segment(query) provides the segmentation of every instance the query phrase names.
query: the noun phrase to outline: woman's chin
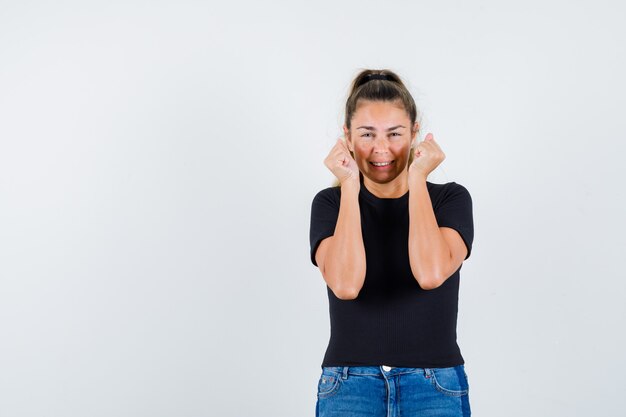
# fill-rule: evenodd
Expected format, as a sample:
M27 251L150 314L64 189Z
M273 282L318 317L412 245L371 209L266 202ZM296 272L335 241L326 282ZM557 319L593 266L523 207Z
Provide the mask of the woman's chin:
M371 180L371 181L383 184L384 183L388 183L392 181L397 178L399 174L395 172L370 172L365 175L366 176Z

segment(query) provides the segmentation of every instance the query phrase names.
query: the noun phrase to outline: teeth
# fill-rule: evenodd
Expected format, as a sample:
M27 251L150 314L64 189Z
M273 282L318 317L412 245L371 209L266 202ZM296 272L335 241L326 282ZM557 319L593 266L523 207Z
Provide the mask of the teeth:
M379 162L372 162L373 165L378 166L385 166L390 164L392 162L377 163Z

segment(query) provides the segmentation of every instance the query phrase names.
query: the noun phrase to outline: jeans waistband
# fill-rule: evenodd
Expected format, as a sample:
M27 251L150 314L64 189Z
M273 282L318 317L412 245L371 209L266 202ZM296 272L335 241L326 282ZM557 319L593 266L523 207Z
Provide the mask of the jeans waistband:
M430 376L432 368L418 368L382 366L339 366L323 367L323 370L343 375L344 379L349 375L390 376L411 373L421 373Z

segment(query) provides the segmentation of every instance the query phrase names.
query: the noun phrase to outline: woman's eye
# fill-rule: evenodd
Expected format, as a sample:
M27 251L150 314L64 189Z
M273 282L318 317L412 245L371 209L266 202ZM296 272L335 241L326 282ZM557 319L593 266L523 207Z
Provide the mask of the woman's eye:
M401 135L397 132L392 132L392 135L400 136Z
M360 136L364 137L369 137L372 135L370 133L366 133Z

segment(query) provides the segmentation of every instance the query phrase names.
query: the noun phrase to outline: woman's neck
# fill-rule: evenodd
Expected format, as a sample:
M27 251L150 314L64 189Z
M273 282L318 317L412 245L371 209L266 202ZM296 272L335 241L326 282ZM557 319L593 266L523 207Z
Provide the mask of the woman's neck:
M408 172L404 172L389 183L377 183L364 176L363 177L363 184L372 194L379 198L397 198L401 197L409 191L408 182Z

